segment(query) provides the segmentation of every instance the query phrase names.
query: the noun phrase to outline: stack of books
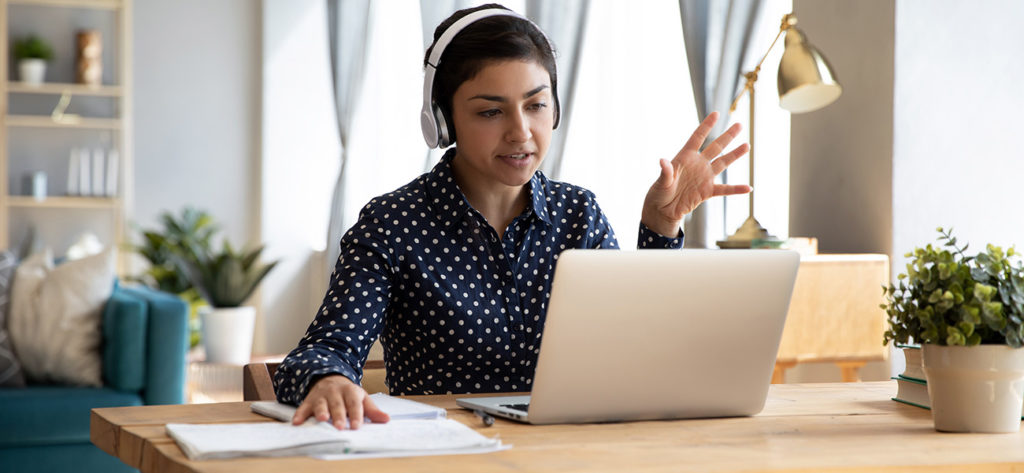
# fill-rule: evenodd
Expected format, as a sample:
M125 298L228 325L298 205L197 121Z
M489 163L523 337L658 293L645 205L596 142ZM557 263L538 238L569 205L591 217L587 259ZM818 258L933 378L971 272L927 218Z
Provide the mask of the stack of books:
M897 395L891 399L896 401L930 410L930 400L927 388L927 383L922 364L922 351L920 346L908 345L897 345L897 348L901 348L904 354L906 362L905 371L892 379L896 379L898 386Z
M896 345L903 351L906 362L906 367L902 374L892 378L897 381L898 387L896 396L892 400L910 405L927 409L931 409L930 397L928 392L926 375L923 370L923 358L920 346L910 345ZM1024 406L1022 406L1022 420L1024 420Z

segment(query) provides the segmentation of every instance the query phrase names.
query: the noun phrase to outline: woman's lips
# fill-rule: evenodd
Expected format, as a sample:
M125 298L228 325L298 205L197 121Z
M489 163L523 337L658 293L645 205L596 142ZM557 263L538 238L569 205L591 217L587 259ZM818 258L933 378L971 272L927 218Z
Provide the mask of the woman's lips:
M534 156L534 153L514 153L512 154L498 155L498 159L507 164L514 167L527 167Z

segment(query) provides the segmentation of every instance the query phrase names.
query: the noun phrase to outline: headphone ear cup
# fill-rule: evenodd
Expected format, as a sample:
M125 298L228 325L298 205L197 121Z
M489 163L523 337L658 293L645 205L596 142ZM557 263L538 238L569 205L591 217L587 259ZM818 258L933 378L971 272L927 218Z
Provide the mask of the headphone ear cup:
M435 103L433 107L436 122L438 126L438 148L444 148L450 146L456 140L454 127L448 123L453 123L446 115L443 110Z

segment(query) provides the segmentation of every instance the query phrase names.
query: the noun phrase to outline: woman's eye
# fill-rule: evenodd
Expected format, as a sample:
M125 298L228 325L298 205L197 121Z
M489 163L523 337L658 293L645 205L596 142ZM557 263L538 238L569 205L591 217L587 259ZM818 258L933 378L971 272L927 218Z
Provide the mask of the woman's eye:
M486 110L478 113L478 116L479 115L485 118L491 118L498 115L501 111L497 109L489 109L491 110Z
M541 110L547 107L547 104L542 102L538 102L538 103L531 104L528 108L531 110Z

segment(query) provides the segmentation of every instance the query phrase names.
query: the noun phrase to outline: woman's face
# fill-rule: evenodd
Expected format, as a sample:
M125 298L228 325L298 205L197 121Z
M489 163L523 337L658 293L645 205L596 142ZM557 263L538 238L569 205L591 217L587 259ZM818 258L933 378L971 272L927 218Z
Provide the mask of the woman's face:
M479 189L489 189L498 186L521 187L529 181L542 162L549 144L554 120L554 107L549 74L543 66L534 61L504 60L490 63L482 68L474 78L461 84L453 96L452 112L457 141L457 153L454 163L457 175L463 185Z

